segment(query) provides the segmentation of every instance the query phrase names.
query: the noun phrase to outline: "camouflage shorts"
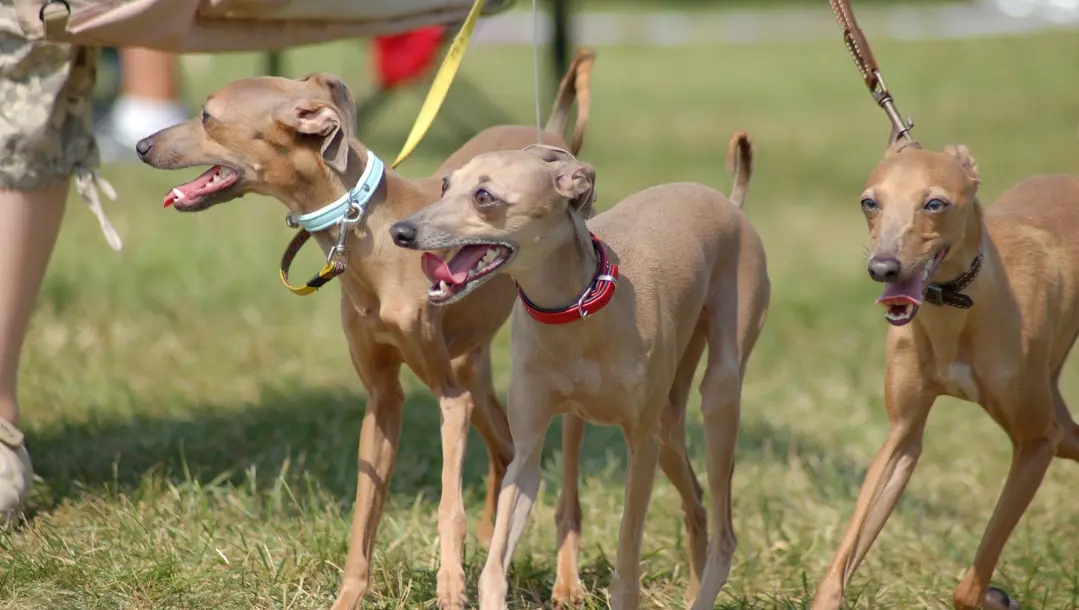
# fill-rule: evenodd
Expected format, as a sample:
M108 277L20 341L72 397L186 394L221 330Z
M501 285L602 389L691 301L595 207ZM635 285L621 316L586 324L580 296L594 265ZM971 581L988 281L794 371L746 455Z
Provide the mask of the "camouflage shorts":
M98 153L93 134L93 95L99 49L62 44L28 41L21 32L11 0L0 0L0 189L30 190L48 187L73 174L76 168L95 168L98 163Z

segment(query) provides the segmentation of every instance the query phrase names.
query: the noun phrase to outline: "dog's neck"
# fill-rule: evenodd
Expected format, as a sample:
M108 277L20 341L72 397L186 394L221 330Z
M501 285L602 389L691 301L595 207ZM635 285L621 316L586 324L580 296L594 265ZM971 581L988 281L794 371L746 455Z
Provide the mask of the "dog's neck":
M380 232L385 233L390 225L427 203L430 198L410 181L398 175L387 165L382 178L366 206L364 221L353 229L373 236ZM366 168L368 150L357 140L350 141L347 171L341 174L329 171L326 179L317 181L311 188L285 202L295 214L306 214L320 209L348 193L361 179ZM337 227L332 227L316 234L316 238L325 249L330 247L337 241Z
M932 283L942 284L953 281L969 271L975 259L982 254L983 246L983 238L987 235L983 221L983 210L979 200L974 199L971 204L962 240L953 245L948 256L939 266L930 279Z
M1012 302L1012 298L1006 294L1009 289L1003 281L1004 275L1000 260L983 221L983 210L980 203L975 199L963 240L953 245L946 260L942 262L929 281L938 284L947 284L968 273L977 257L981 257L980 269L973 279L961 292L970 297L973 302L970 310L924 303L913 322L933 338L933 343L950 342L949 337L956 338L963 333L970 320L980 320L994 316L994 310L1002 304Z
M575 305L590 285L596 273L599 261L586 224L570 211L568 222L561 223L557 234L550 237L549 254L534 266L513 269L513 277L532 304L545 309L557 309Z

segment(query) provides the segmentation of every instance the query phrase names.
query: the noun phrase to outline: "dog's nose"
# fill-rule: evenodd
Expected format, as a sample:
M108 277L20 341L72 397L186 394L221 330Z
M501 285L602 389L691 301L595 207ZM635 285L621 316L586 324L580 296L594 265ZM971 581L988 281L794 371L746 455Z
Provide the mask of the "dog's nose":
M149 153L153 146L153 141L151 136L146 138L142 139L136 143L135 148L140 158L143 157Z
M879 282L886 282L893 281L898 278L901 268L900 262L894 258L880 258L874 257L869 261L868 270L872 279Z
M412 245L416 236L416 228L412 225L406 222L398 222L391 226L390 231L392 237L395 244L401 247L408 247Z

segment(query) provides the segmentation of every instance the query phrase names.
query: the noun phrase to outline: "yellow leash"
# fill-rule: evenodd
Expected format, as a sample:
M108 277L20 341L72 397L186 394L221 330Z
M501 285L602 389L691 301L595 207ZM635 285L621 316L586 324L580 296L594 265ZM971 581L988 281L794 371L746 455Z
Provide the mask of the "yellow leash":
M475 0L471 9L463 25L457 34L442 63L421 109L401 151L391 166L395 168L411 154L429 129L444 101L450 87L461 64L476 22L477 22L484 0Z

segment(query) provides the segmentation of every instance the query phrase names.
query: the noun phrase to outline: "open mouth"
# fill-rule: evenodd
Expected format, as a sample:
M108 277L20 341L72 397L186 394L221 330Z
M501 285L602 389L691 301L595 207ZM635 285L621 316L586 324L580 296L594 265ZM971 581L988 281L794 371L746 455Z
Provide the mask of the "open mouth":
M931 258L925 262L920 273L916 271L905 279L888 283L883 293L875 302L885 307L885 317L889 323L895 326L903 326L913 320L922 302L925 291L930 279L949 250L945 248L940 250Z
M512 258L514 250L505 244L487 244L472 244L463 246L447 261L430 252L424 252L421 261L423 271L432 284L428 290L430 302L438 304L446 304L460 298L479 285Z
M175 187L164 197L164 207L174 206L176 210L185 212L202 210L211 205L213 198L217 195L236 184L240 178L239 171L225 166L215 165L195 179L187 183Z

